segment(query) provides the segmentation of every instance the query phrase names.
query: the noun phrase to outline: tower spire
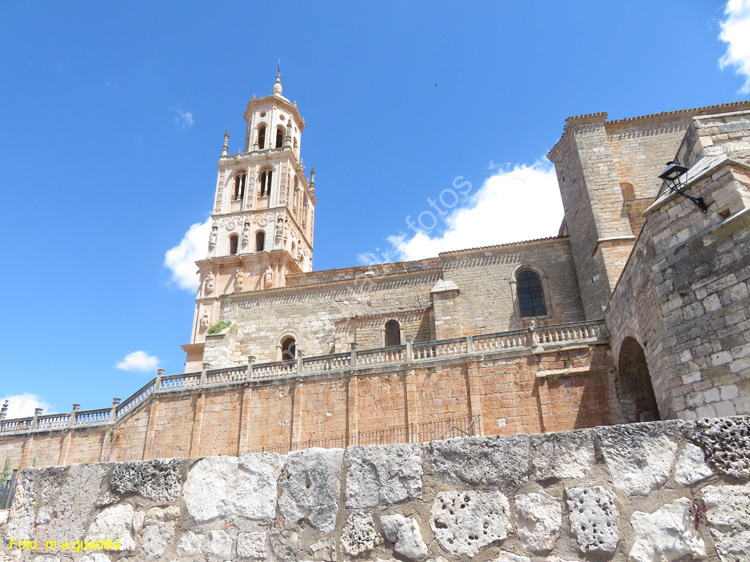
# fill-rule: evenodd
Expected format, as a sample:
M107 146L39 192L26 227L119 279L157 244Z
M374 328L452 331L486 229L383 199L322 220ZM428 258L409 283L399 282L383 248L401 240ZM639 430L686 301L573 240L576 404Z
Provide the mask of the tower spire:
M281 95L282 93L282 88L280 76L281 76L280 67L280 58L277 65L277 74L276 81L273 88L273 93L276 94Z

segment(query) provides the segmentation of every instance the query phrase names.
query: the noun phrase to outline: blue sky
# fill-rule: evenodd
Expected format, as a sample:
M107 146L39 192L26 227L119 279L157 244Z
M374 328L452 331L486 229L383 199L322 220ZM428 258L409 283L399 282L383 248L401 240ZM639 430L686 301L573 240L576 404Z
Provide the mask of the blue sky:
M194 293L165 263L165 254L173 247L206 249L197 226L186 240L190 226L204 223L210 211L224 129L230 129L230 152L237 152L245 131L242 115L251 95L269 95L280 58L285 96L296 101L307 124L301 149L306 167L316 167L315 269L351 266L382 259L411 259L449 248L482 245L555 234L560 222L560 206L546 154L562 133L566 116L607 110L610 119L748 99L750 0L721 1L624 2L311 2L210 4L199 2L4 2L0 4L0 183L3 199L0 241L3 254L0 395L14 397L12 414L43 404L45 412L105 407L114 396L125 398L152 377L158 364L170 374L182 372L184 356L179 344L189 343ZM459 176L473 188L430 228L418 235L408 228Z

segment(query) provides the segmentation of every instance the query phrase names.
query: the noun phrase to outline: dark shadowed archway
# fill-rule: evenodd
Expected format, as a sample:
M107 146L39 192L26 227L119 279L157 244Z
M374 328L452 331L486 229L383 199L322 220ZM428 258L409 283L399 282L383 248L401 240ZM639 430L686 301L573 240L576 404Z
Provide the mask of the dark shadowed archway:
M628 422L659 420L659 412L643 348L633 337L626 337L620 348L616 385L617 393L625 416Z

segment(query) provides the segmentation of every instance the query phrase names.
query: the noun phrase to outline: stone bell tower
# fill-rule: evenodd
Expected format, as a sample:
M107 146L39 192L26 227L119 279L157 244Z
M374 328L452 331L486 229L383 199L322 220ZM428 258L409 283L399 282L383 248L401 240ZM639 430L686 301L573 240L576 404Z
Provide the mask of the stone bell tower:
M235 154L228 154L229 132L225 133L218 172L207 257L197 262L200 279L190 344L182 346L187 353L186 372L200 371L207 329L220 319L220 298L225 294L261 290L285 286L287 274L312 271L314 208L316 201L313 167L309 180L305 175L301 155L301 134L306 125L295 104L283 96L279 73L270 96L251 99L243 116L247 124L242 148Z

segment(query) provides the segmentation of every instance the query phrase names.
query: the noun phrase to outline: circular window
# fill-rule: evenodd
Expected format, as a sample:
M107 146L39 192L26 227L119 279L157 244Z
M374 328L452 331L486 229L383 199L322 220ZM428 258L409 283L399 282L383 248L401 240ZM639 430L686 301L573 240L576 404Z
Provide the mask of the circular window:
M264 117L266 116L266 112L261 112L260 115L260 117Z

